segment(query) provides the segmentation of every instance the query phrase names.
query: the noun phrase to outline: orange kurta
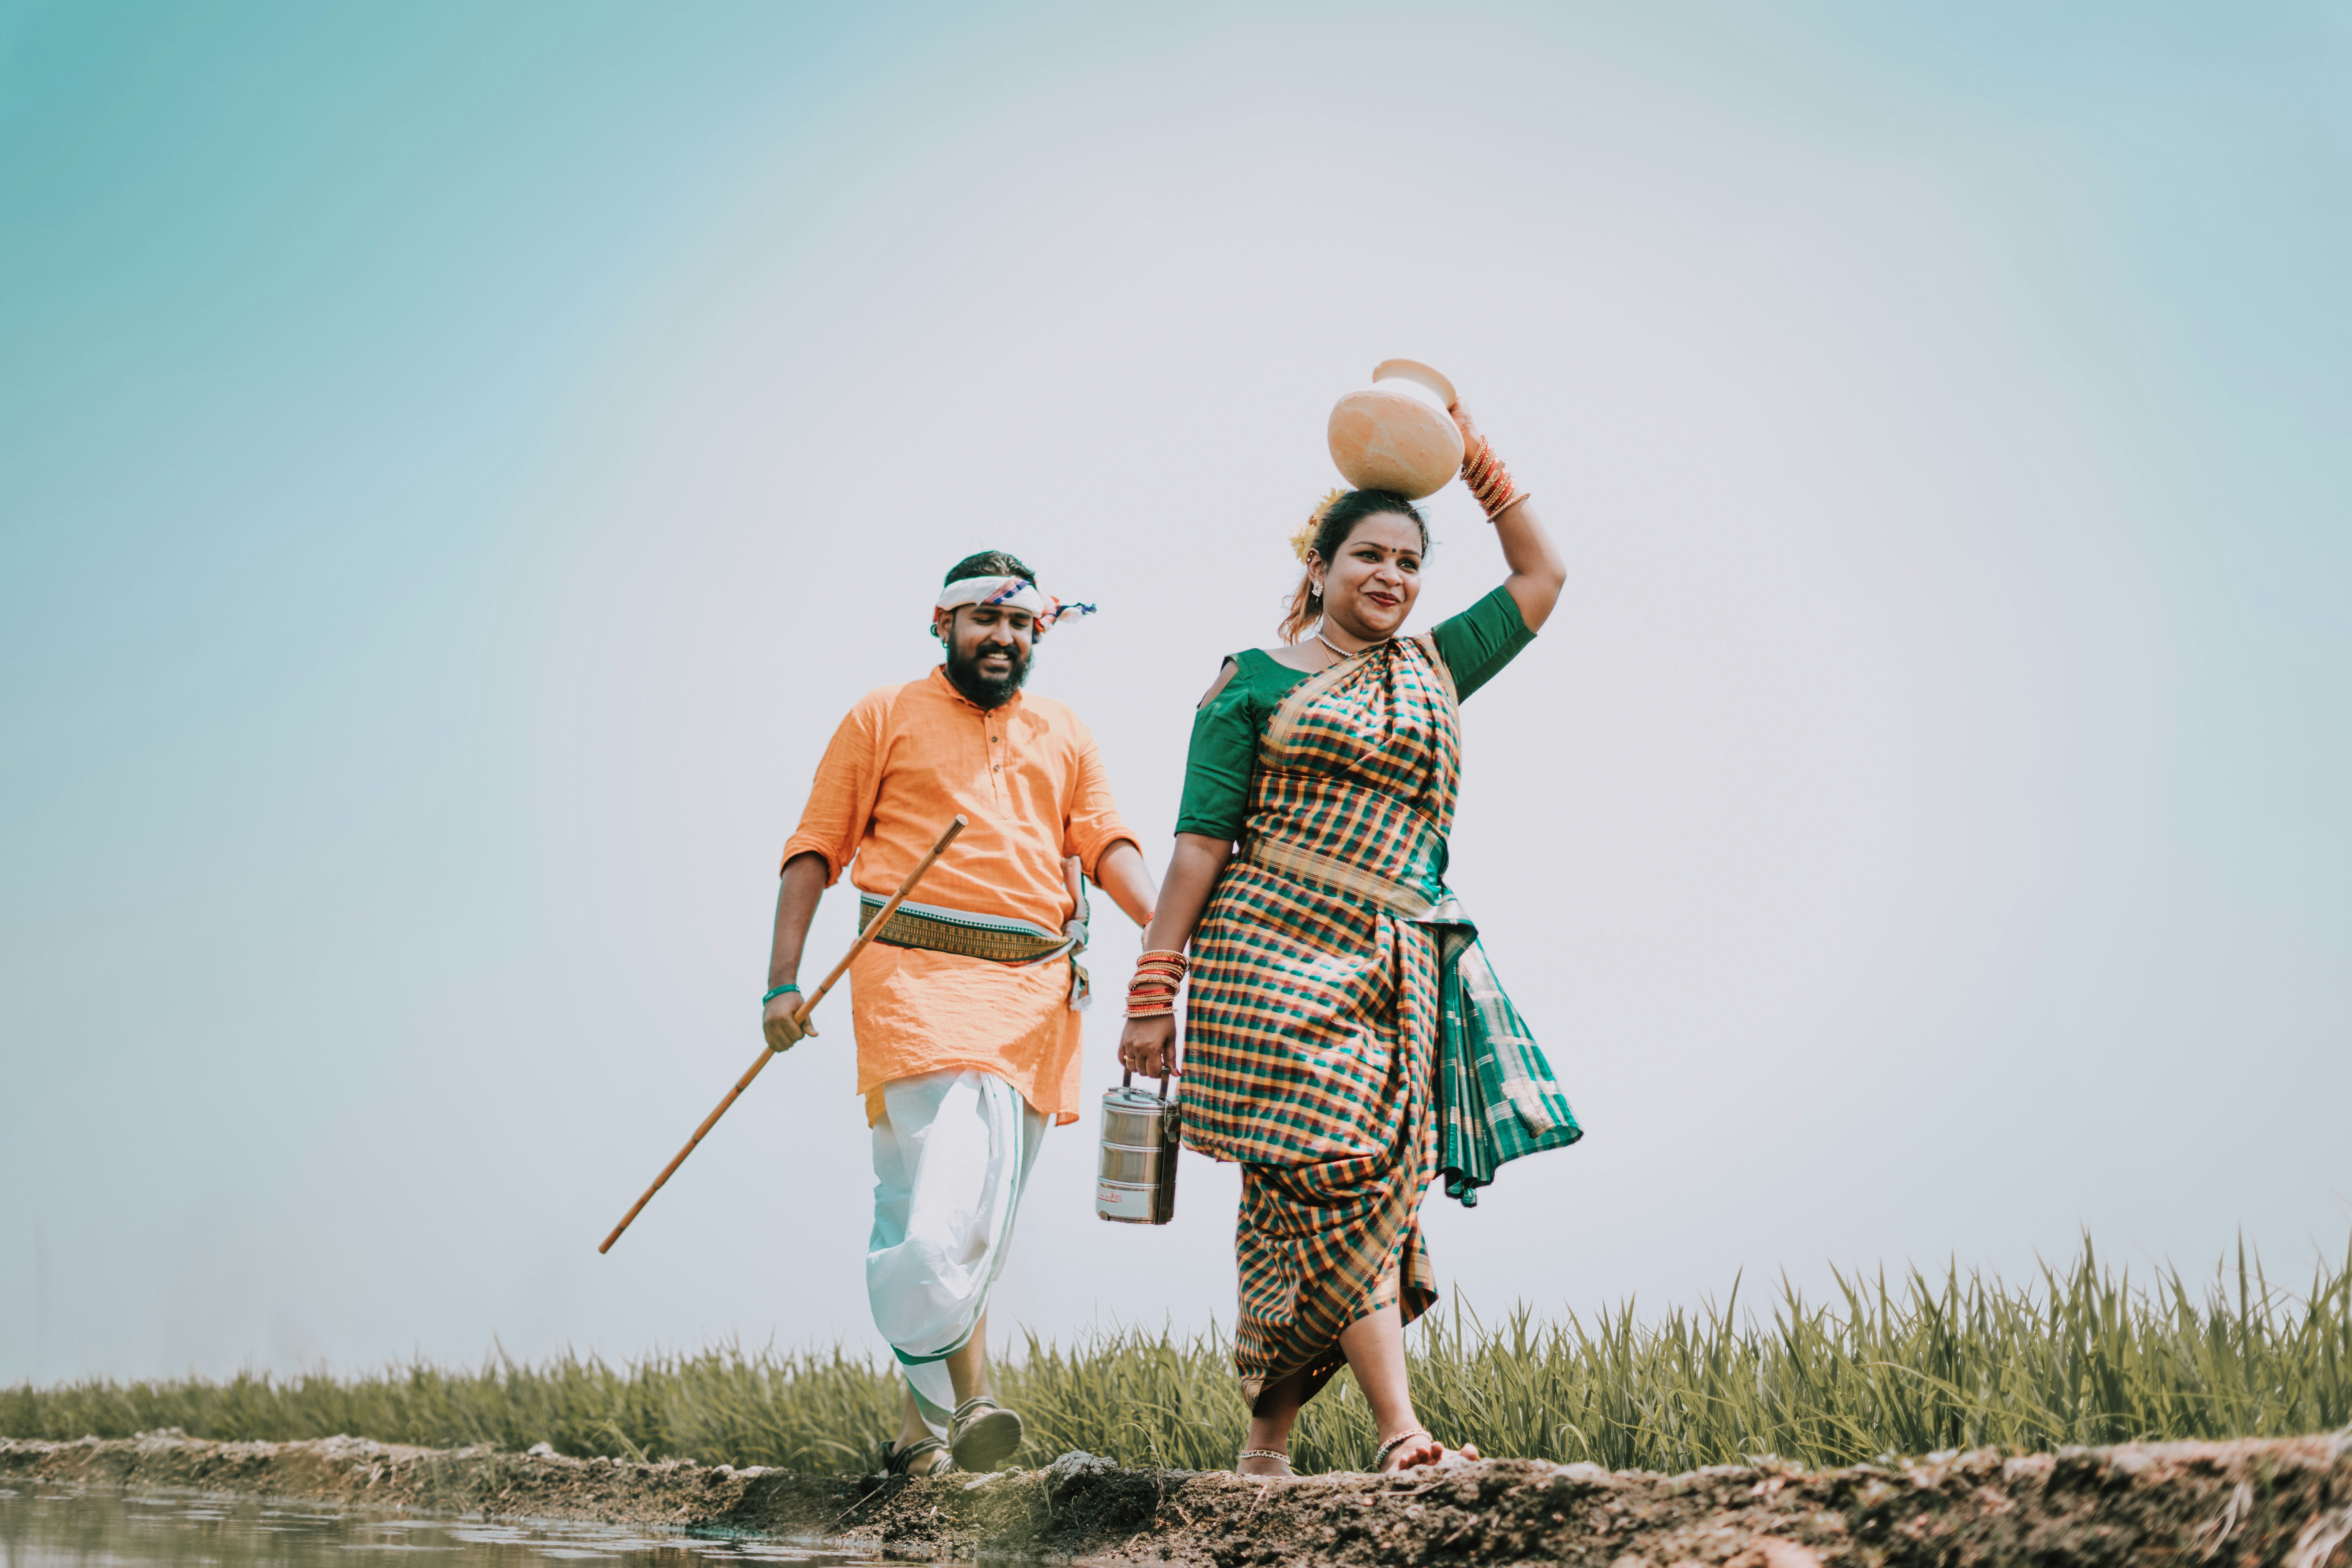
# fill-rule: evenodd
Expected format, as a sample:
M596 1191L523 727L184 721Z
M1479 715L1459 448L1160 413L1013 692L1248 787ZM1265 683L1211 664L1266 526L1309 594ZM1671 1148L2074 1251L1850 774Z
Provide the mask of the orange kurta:
M829 887L854 860L853 885L887 897L923 857L958 812L971 824L919 885L913 901L1061 929L1075 911L1062 864L1075 855L1091 878L1110 844L1137 837L1118 817L1093 736L1066 705L1023 694L985 713L956 690L940 666L922 679L868 692L842 721L820 762L806 809L782 858L814 852L825 858ZM1062 1123L1077 1120L1080 1018L1066 1004L1070 975L1067 959L1020 968L976 958L873 943L850 967L859 1091L867 1097L869 1121L878 1115L880 1086L893 1079L950 1068L975 1067L1005 1077L1034 1109Z

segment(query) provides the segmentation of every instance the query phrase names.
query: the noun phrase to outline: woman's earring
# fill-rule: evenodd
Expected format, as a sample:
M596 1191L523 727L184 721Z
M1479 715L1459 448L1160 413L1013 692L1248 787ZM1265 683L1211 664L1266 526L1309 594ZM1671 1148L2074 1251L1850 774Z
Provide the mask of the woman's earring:
M1310 597L1319 599L1322 595L1322 585L1318 583L1310 583Z

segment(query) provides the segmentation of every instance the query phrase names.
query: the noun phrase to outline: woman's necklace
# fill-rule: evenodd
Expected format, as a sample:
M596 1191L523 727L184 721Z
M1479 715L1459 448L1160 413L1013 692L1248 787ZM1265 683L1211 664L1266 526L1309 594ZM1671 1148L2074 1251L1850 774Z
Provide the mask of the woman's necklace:
M1316 639L1336 656L1335 662L1354 657L1355 654L1342 649L1330 642L1319 628L1313 634ZM1368 651L1370 647L1380 646L1376 643L1368 645L1366 649L1354 650L1358 653Z

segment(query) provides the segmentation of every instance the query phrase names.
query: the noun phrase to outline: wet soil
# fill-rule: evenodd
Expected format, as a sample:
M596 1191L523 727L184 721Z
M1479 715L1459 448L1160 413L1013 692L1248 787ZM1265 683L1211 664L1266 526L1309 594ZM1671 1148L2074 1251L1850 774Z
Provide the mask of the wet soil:
M1977 1564L2214 1564L2218 1568L2352 1568L2352 1429L2329 1437L2135 1446L2011 1457L1988 1451L1820 1472L1768 1465L1717 1467L1676 1477L1508 1459L1384 1478L1351 1474L1265 1483L1223 1473L1132 1470L1074 1454L1042 1470L900 1479L495 1452L419 1449L348 1437L286 1444L202 1442L170 1433L66 1444L0 1439L0 1481L10 1477L237 1491L503 1517L567 1518L827 1539L913 1558L996 1556L1137 1565L1164 1562L1213 1568L1568 1563L1594 1568L1948 1568Z

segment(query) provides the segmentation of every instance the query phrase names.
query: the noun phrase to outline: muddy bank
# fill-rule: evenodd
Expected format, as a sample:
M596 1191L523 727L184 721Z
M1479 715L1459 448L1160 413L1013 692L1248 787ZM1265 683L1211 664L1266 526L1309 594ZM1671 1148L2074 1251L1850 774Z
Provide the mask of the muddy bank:
M2166 1563L2352 1568L2352 1432L2302 1439L2136 1446L2007 1458L1985 1451L1903 1466L1809 1472L1780 1467L1718 1467L1678 1477L1507 1460L1400 1478L1342 1476L1267 1484L1215 1473L1128 1470L1075 1454L1043 1470L897 1481L671 1463L646 1465L477 1450L427 1450L343 1437L305 1443L213 1443L168 1435L66 1444L0 1439L0 1477L260 1492L348 1503L514 1516L567 1517L768 1534L838 1537L911 1558L992 1554L1137 1563L1165 1561L1224 1568L1549 1563L1621 1568L1906 1568L1909 1565Z

